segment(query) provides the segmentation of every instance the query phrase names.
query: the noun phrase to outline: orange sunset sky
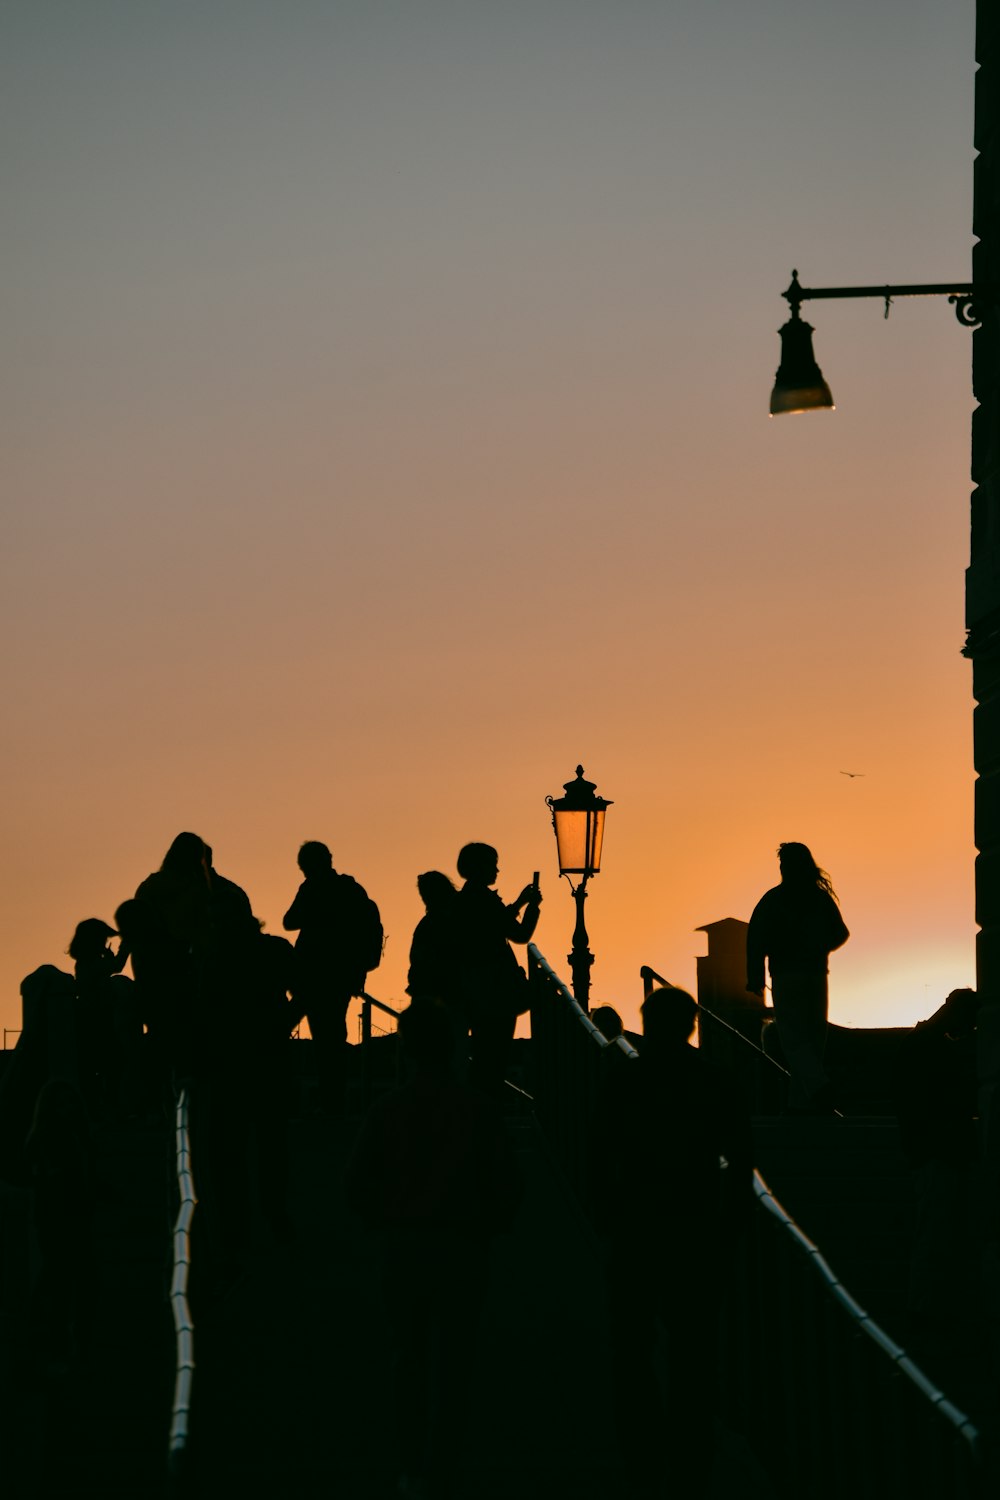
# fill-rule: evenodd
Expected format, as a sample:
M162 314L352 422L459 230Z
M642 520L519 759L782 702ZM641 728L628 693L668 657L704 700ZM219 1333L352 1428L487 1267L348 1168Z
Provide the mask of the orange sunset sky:
M563 974L574 916L544 804L581 762L611 806L602 871L588 901L594 1000L611 1002L635 1025L641 963L692 986L703 922L748 913L777 875L776 843L802 839L832 875L853 939L832 961L831 1017L845 1024L909 1024L974 975L971 672L961 655L969 520L970 336L943 301L819 303L804 307L837 413L767 419L791 267L812 286L970 279L973 69L973 0L798 0L213 0L198 6L111 0L8 0L2 22L5 368L0 417L5 455L2 1022L19 1025L19 979L41 962L59 963L78 919L112 914L183 828L201 833L273 931L293 896L299 842L320 837L380 903L389 944L372 992L401 1001L420 870L448 870L466 840L496 843L505 898L541 870L540 947Z

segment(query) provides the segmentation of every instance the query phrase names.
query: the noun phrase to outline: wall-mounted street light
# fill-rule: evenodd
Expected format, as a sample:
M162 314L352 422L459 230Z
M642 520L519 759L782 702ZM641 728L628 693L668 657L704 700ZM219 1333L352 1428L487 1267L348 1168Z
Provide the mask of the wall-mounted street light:
M577 766L575 780L564 784L565 795L559 798L547 797L556 837L560 876L567 876L576 906L576 918L571 953L566 957L571 969L573 996L586 1012L589 1004L590 969L594 961L584 919L587 880L600 871L606 808L612 803L595 794L595 784L583 779L583 766ZM578 884L573 883L573 876L579 877Z
M799 284L797 271L793 270L791 284L782 294L789 303L792 316L779 330L782 346L781 359L771 395L770 415L793 414L816 410L834 410L834 404L829 388L816 362L812 346L812 326L800 318L801 301L818 299L876 297L884 301L887 319L893 298L946 295L954 307L959 323L967 327L977 327L982 321L983 315L973 283L954 283L872 287L804 288Z

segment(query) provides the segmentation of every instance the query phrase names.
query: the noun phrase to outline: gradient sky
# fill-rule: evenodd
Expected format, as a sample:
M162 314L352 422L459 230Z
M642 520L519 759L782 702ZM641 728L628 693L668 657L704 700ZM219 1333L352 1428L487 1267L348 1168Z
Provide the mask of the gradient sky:
M961 655L969 506L970 338L943 301L824 303L805 307L838 412L770 421L766 412L791 266L812 286L970 278L973 85L973 0L473 0L7 0L0 14L4 299L3 777L5 788L0 1014L19 1025L18 980L40 962L59 962L79 918L110 915L185 828L212 842L219 871L242 884L272 931L295 892L298 843L320 837L380 903L390 942L373 993L401 1001L420 870L447 869L466 840L496 843L506 898L542 870L541 950L564 973L573 915L543 799L581 762L613 806L589 908L594 994L634 1020L642 962L693 986L701 923L748 913L777 876L776 843L802 839L831 873L853 938L832 963L831 1016L847 1024L908 1024L974 975L971 672Z

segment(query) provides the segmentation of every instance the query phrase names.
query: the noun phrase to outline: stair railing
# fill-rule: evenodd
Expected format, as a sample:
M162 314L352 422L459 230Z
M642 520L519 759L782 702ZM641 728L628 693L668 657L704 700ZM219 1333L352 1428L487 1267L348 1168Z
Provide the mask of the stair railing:
M372 1014L373 1008L393 1018L398 1021L401 1012L386 1003L379 1000L364 991L360 997L362 1002L361 1011L361 1040L363 1045L371 1041L373 1033Z
M372 1053L367 1044L371 1042L376 1029L373 1024L372 1015L373 1008L398 1021L402 1012L363 991L361 998L362 1003L360 1019L361 1025L362 1071L364 1101L366 1105L370 1103L372 1091ZM527 1110L534 1104L533 1095L509 1079L505 1079L505 1086L512 1096L516 1098L520 1108Z
M700 1045L712 1059L730 1068L738 1077L752 1115L780 1114L787 1097L788 1071L747 1035L717 1015L708 1007L698 1000L697 1011ZM670 988L672 984L648 965L643 965L639 971L645 997L657 984Z
M880 1500L888 1494L968 1500L984 1494L982 1441L974 1424L850 1295L818 1249L780 1204L758 1171L753 1174L756 1209L750 1234L731 1256L721 1327L721 1405L726 1421L743 1429L763 1462L788 1490L830 1500L849 1493L857 1500Z
M721 1348L719 1414L730 1427L744 1432L764 1467L791 1492L829 1500L850 1492L854 1500L880 1500L887 1494L969 1500L982 1496L982 1444L976 1427L855 1301L820 1253L775 1197L759 1172L753 1173L755 1211L742 1239L721 1248L726 1280L719 1288ZM584 1211L589 1209L587 1154L590 1123L605 1068L638 1058L625 1037L609 1044L533 943L528 948L536 1111ZM762 1052L760 1065L777 1065ZM754 1045L734 1030L749 1049Z
M639 1056L624 1035L609 1041L586 1013L534 943L528 945L528 964L532 1047L531 1088L537 1116L580 1203L589 1208L589 1126L607 1067L626 1065Z
M175 1170L179 1203L172 1239L172 1275L169 1295L175 1330L175 1382L168 1445L168 1470L175 1478L179 1473L187 1447L195 1365L194 1352L194 1325L188 1301L188 1283L191 1264L191 1228L197 1200L191 1163L189 1087L185 1085L179 1089L175 1109Z
M373 1086L373 1053L370 1045L373 1035L372 1009L398 1020L401 1012L363 991L361 999L362 1096L365 1108L371 1101Z

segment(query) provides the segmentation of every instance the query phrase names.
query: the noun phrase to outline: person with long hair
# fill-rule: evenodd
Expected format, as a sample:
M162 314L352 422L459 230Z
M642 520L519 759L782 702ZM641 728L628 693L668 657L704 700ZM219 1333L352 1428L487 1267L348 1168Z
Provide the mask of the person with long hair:
M791 1113L829 1114L833 1107L832 1089L823 1064L827 1025L829 955L850 938L829 875L817 865L807 845L788 841L778 846L781 883L765 893L752 912L747 935L747 990L763 996L766 960L770 976L775 1019L790 1078L788 1107Z

